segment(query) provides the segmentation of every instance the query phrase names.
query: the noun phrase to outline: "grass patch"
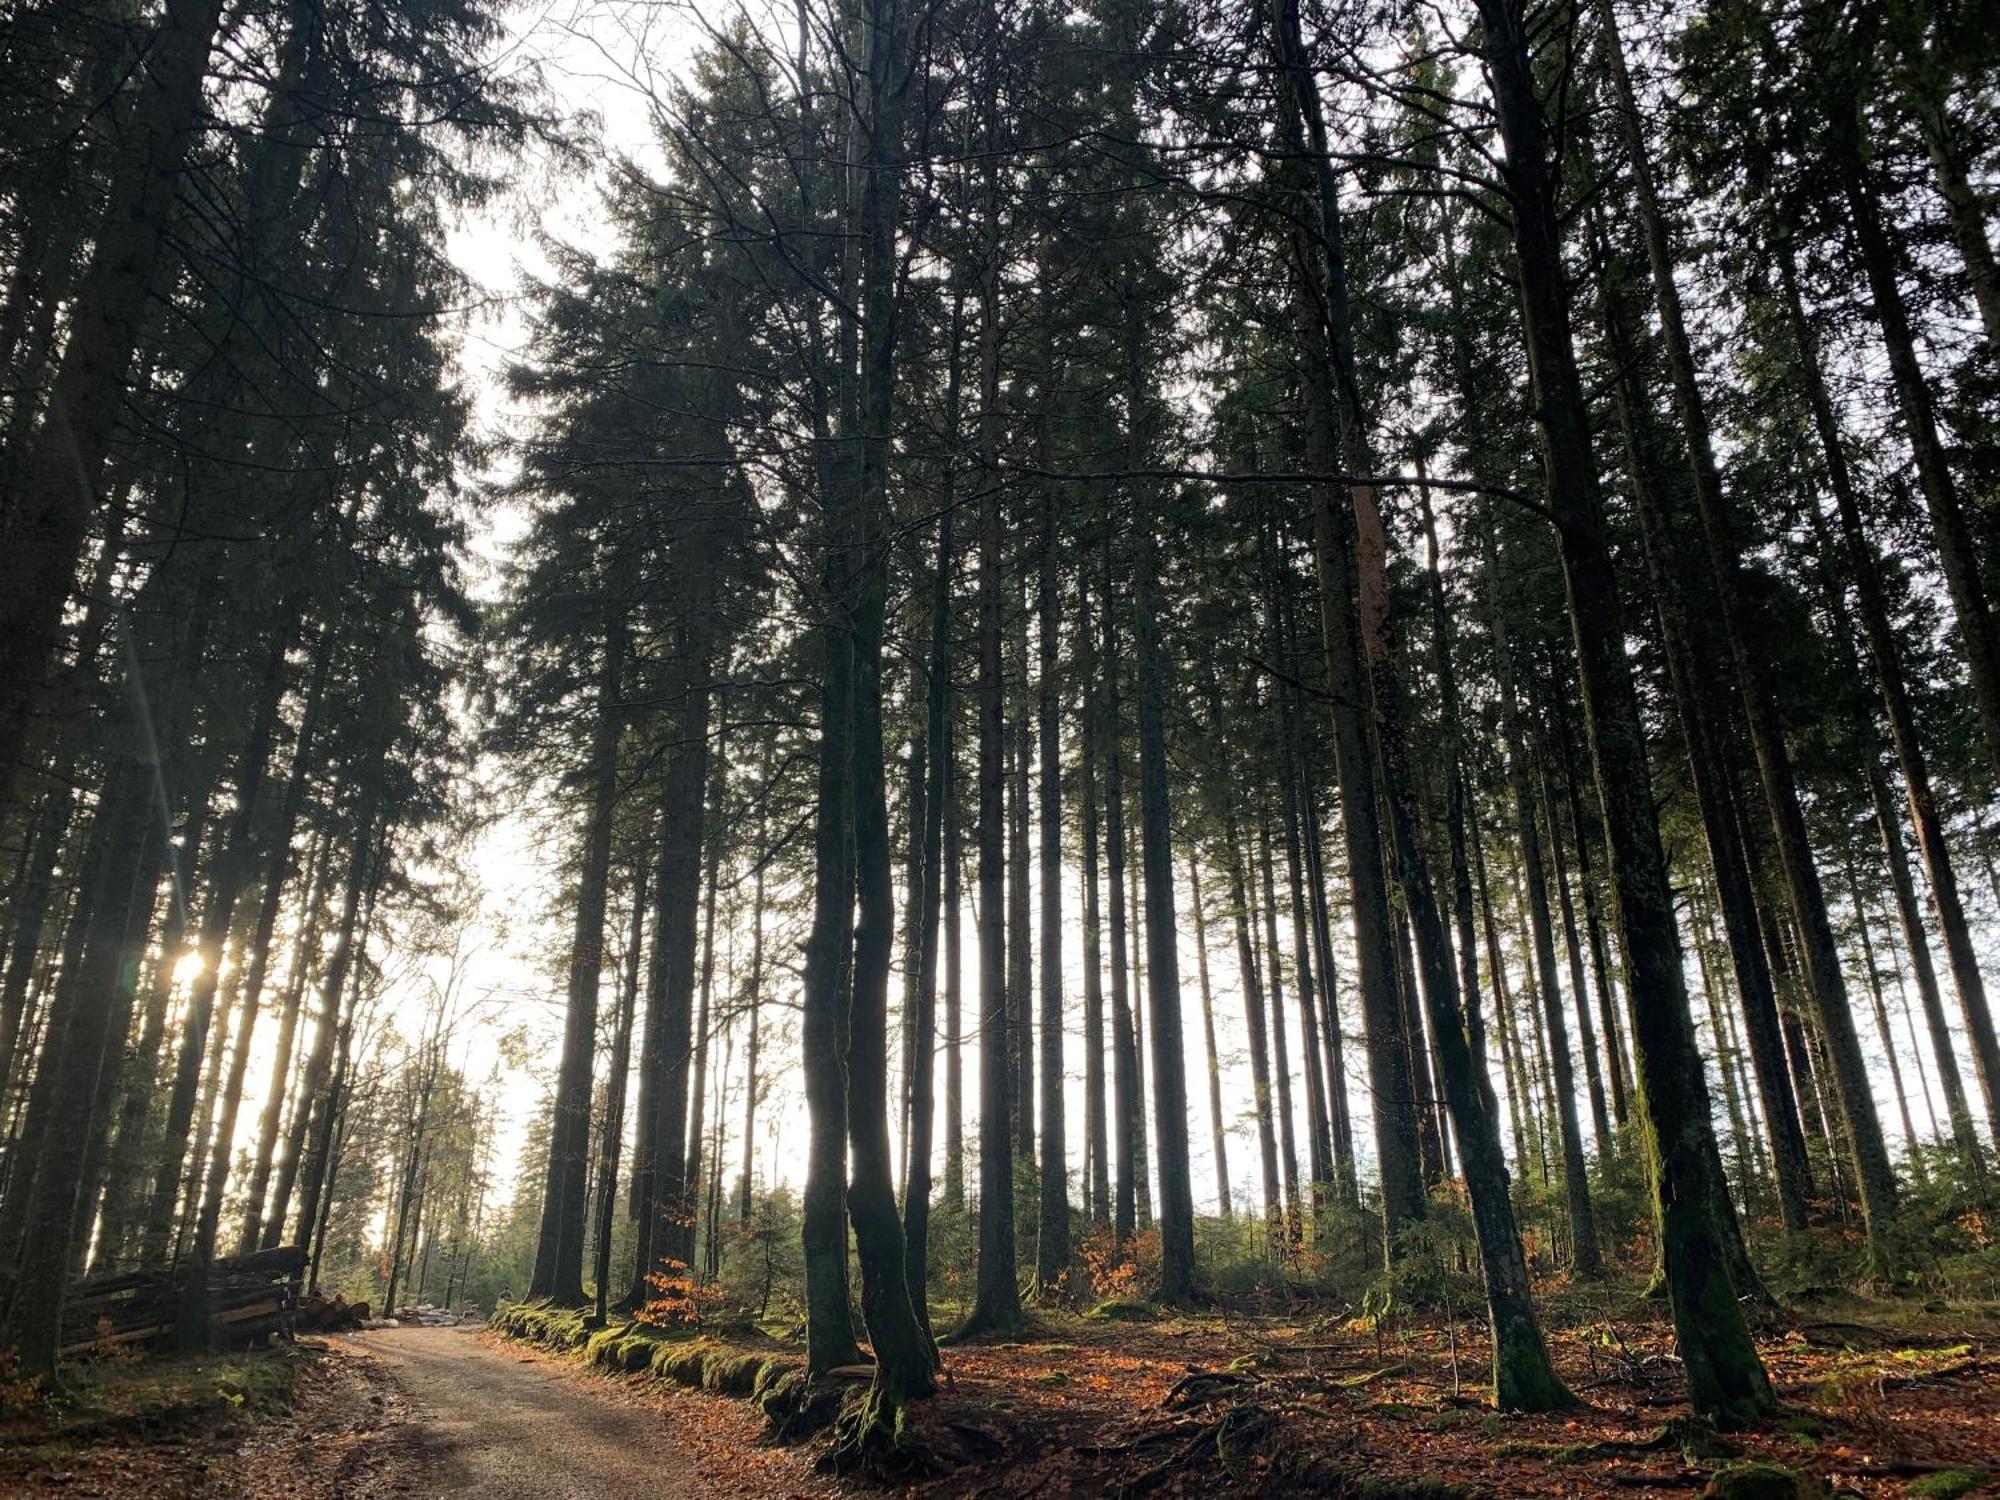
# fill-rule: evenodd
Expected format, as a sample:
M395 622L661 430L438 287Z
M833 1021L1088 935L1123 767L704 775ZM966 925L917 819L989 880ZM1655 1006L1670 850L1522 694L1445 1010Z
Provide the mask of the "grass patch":
M1912 1481L1908 1488L1908 1494L1921 1500L1957 1500L1984 1487L1989 1477L1981 1473L1965 1470L1946 1470L1927 1475Z
M1159 1320L1160 1312L1152 1303L1134 1299L1113 1299L1097 1304L1086 1316L1101 1321L1126 1322L1153 1322Z

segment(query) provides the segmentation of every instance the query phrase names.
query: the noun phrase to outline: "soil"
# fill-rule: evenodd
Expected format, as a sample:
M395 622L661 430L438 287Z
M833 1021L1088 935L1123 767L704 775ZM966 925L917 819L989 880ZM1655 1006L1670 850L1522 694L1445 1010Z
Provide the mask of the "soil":
M823 1443L776 1446L751 1402L690 1391L648 1376L614 1376L475 1328L390 1330L301 1341L291 1411L150 1425L0 1451L0 1495L384 1499L391 1496L576 1497L812 1497L889 1493L954 1500L1093 1500L1108 1495L1284 1496L1313 1493L1401 1500L1480 1496L1695 1496L1733 1462L1781 1463L1825 1492L1888 1498L1942 1470L1967 1470L2000 1495L2000 1311L1985 1306L1820 1307L1765 1338L1762 1349L1787 1411L1755 1433L1715 1435L1688 1423L1668 1329L1641 1310L1568 1320L1551 1334L1552 1353L1581 1404L1553 1416L1511 1417L1485 1408L1482 1329L1462 1322L1376 1326L1355 1319L1205 1315L1127 1323L1039 1313L1027 1338L948 1349L942 1389L908 1410L911 1450L934 1464L929 1477L885 1489L816 1470Z

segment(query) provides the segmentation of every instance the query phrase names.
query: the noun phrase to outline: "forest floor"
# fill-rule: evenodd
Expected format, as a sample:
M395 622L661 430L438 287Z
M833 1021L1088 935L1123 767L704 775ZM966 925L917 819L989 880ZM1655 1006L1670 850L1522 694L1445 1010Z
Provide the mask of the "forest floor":
M1690 1424L1667 1323L1631 1309L1551 1327L1551 1353L1581 1405L1539 1418L1495 1413L1485 1403L1485 1329L1480 1321L1425 1320L1375 1329L1361 1320L1207 1316L1112 1324L1062 1318L1057 1338L952 1349L943 1398L912 1410L915 1435L963 1453L969 1429L985 1461L924 1485L924 1494L953 1497L1325 1493L1383 1500L1444 1500L1448 1496L1690 1495L1704 1490L1718 1472L1747 1463L1778 1464L1827 1489L1874 1497L2000 1491L2000 1358L2000 1306L1822 1303L1763 1341L1763 1354L1786 1413L1760 1431L1716 1437Z
M1688 1427L1667 1326L1642 1309L1594 1307L1580 1297L1552 1311L1552 1352L1583 1406L1551 1417L1499 1416L1483 1406L1484 1330L1460 1318L1372 1325L1347 1318L1219 1313L1129 1321L1037 1313L1025 1339L950 1348L940 1395L910 1408L914 1450L938 1460L936 1473L890 1492L963 1500L1200 1494L1206 1497L1323 1493L1381 1500L1446 1500L1446 1496L1695 1496L1731 1467L1754 1461L1785 1466L1807 1483L1791 1493L1945 1496L2000 1489L2000 1305L1820 1300L1768 1335L1763 1351L1787 1412L1760 1431L1717 1439ZM604 1375L569 1357L472 1330L413 1329L301 1342L294 1350L217 1362L158 1361L92 1376L61 1413L0 1429L0 1494L374 1500L393 1495L808 1497L885 1492L816 1472L817 1445L774 1445L755 1406L641 1375Z

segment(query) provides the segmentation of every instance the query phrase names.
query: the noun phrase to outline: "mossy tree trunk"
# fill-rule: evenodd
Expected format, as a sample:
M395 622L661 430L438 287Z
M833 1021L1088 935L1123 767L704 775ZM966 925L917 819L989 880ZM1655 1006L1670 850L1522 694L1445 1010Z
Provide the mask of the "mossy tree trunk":
M1503 150L1503 179L1511 204L1524 333L1541 436L1548 500L1558 535L1632 1003L1642 1121L1657 1225L1679 1350L1696 1410L1722 1422L1743 1424L1769 1414L1777 1405L1732 1286L1716 1215L1715 1153L1708 1093L1696 1047L1635 686L1626 650L1623 605L1602 521L1587 409L1575 356L1547 137L1520 0L1478 0L1482 44Z

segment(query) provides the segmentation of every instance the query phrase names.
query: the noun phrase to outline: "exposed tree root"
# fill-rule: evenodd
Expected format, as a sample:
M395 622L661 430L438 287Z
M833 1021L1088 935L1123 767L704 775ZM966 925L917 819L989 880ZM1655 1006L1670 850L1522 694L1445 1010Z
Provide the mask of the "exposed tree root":
M1213 1420L1195 1425L1192 1434L1166 1459L1124 1484L1116 1492L1121 1496L1143 1495L1182 1472L1207 1462L1211 1454L1233 1478L1252 1446L1278 1426L1278 1413L1252 1403L1228 1407Z

